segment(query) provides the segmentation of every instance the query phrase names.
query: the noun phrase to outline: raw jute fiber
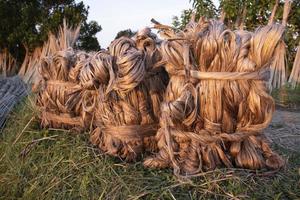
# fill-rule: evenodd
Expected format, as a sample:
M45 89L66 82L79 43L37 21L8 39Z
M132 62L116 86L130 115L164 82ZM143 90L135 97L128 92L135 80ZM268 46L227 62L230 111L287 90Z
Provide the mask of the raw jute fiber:
M79 100L76 102L76 106L69 108L68 104L71 99L73 93L77 91L80 87L78 83L69 81L70 80L69 73L71 67L75 63L71 63L74 58L74 52L70 49L67 51L62 51L56 52L53 56L49 57L43 59L40 68L40 72L42 76L44 82L41 90L38 95L38 105L40 109L41 113L41 125L44 127L57 128L70 129L78 127L79 129L84 127L83 121L81 119L81 114L82 108Z
M42 51L40 60L35 68L37 68L41 78L40 77L37 104L40 110L41 126L43 127L69 129L75 129L80 131L86 128L88 123L90 120L82 109L82 99L79 92L81 88L79 81L79 74L82 66L81 61L86 59L87 55L83 54L82 52L74 51L72 47L74 46L79 34L79 27L72 28L67 26L66 22L62 25L64 26L60 27L58 35L51 34L50 32L48 41L44 45ZM31 71L27 70L26 75Z
M157 45L156 36L148 29L144 29L137 34L134 39L123 37L113 41L109 47L109 52L101 56L105 58L101 69L94 70L93 75L87 75L87 77L93 77L91 82L98 83L98 100L96 104L95 121L95 129L91 135L90 139L92 143L108 154L119 157L127 161L137 160L144 151L152 151L156 149L156 143L154 137L158 128L158 118L160 114L160 104L163 99L163 93L167 84L168 78L160 63L161 57L157 49Z
M267 91L266 84L268 80L270 63L273 59L274 49L280 44L282 35L284 31L284 27L280 25L270 25L259 28L253 33L245 31L230 31L220 21L212 20L205 20L201 18L198 22L191 21L184 31L176 33L169 27L155 22L157 28L161 29L163 36L167 39L161 44L160 51L166 64L165 68L171 78L165 93L164 101L161 106L160 127L157 133L156 138L159 151L155 156L147 158L144 163L145 166L162 168L167 167L172 167L176 175L186 175L195 174L203 170L209 170L220 166L258 169L266 167L272 169L280 168L284 163L282 159L271 150L262 132L270 123L274 109L274 101Z

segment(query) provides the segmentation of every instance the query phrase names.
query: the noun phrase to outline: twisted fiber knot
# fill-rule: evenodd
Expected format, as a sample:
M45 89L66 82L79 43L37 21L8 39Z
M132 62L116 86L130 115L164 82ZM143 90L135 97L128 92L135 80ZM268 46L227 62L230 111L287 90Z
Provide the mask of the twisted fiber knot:
M169 73L173 76L186 76L188 72L189 77L191 77L200 80L229 80L233 81L238 80L259 80L268 81L270 77L270 71L267 67L262 69L258 71L248 72L205 72L193 70L179 70Z
M140 84L144 79L146 68L144 60L145 58L143 51L138 50L135 45L135 42L128 38L122 37L112 42L109 48L110 53L113 57L113 62L116 67L111 67L109 71L110 73L110 78L106 94L114 90L118 91L120 94L124 94L132 90Z
M105 126L101 128L100 129L106 134L108 134L114 137L118 138L122 140L129 140L142 139L146 137L155 136L157 130L159 126L157 125L159 124L145 124L143 125L134 125L114 126Z
M199 131L195 132L183 131L176 128L170 128L170 134L174 136L180 138L189 138L200 142L204 144L218 143L221 142L239 142L250 136L255 136L261 134L260 132L235 132L234 134L230 134L222 132L222 133L211 132L207 130L203 129Z
M206 118L204 118L204 123L203 125L204 129L208 130L213 133L220 133L221 131L222 125L221 123L217 123L213 122Z
M109 80L109 69L112 68L112 56L110 56L107 52L101 51L93 55L89 57L89 58L79 62L78 63L77 65L80 66L81 69L79 77L81 86L84 88L89 89L95 89L99 87L99 85L107 84Z
M44 111L46 112L42 112L43 118L53 122L58 122L58 121L66 124L76 126L81 127L83 126L83 122L81 117L76 117L69 115L71 114L65 113L55 114L55 113Z

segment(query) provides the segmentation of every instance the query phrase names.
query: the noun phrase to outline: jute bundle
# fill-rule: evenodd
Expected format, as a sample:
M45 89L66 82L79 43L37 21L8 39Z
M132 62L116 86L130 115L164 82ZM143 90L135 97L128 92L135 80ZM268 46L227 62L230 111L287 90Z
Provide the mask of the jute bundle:
M270 66L270 70L271 72L269 82L269 91L272 91L273 88L279 88L283 86L287 82L286 73L286 45L284 41L285 40L281 40L277 46L275 47L274 56L273 60ZM288 17L291 7L291 1L289 0L285 0L284 8L283 9L283 13L282 26L286 27L287 23ZM272 25L274 21L276 10L278 6L278 1L276 1L270 17L268 25Z
M74 96L81 88L79 84L79 78L78 78L81 67L80 61L82 60L82 52L75 52L72 48L78 37L79 31L79 27L74 28L68 28L65 21L64 26L60 27L58 35L50 34L48 40L43 47L41 59L38 66L39 73L41 76L41 88L39 94L37 103L41 111L41 125L44 127L60 128L69 129L73 128L81 130L85 128L88 120L83 113L81 98L78 98L78 95Z
M77 127L83 127L84 126L80 116L81 112L81 107L80 103L69 110L67 103L70 99L72 94L80 88L78 84L73 82L69 81L69 73L70 69L74 64L74 55L73 51L70 49L66 51L60 51L54 54L53 57L47 57L42 60L40 67L40 73L43 79L43 87L39 93L38 104L40 108L41 112L41 125L44 127L60 128L64 128L69 129Z
M291 83L292 88L295 88L300 82L300 43L299 43L297 51L293 65L292 71L289 78L289 83Z
M41 57L45 56L49 53L44 50L47 46L47 43L46 43L42 46L44 47L38 47L31 53L27 48L26 50L26 54L18 74L26 84L30 85L33 92L36 92L41 82L41 76L39 72L38 71L38 67L40 63Z
M109 47L109 52L110 56L107 55L101 71L102 76L106 78L100 82L105 84L98 88L99 98L95 115L95 123L96 127L91 136L91 142L107 153L121 158L130 161L137 159L143 151L153 151L156 147L156 143L154 137L158 127L158 119L160 103L163 98L163 93L168 79L167 75L163 70L159 61L161 58L157 49L156 38L147 28L137 34L136 41L123 37L113 41Z
M260 28L253 33L242 31L232 31L225 28L222 22L213 20L208 21L201 18L198 23L191 21L187 26L185 30L176 34L169 27L156 23L157 28L162 29L163 33L167 40L161 44L161 53L166 64L166 69L171 79L167 87L164 101L161 107L160 128L156 135L159 151L156 155L145 160L144 165L148 167L173 167L175 175L184 174L194 174L202 170L213 169L218 166L232 167L233 166L252 169L257 169L265 167L276 169L283 165L282 159L276 154L272 152L261 131L267 127L271 120L274 109L274 102L271 96L267 93L266 82L269 77L268 70L276 47L281 40L284 29L282 25L273 25Z

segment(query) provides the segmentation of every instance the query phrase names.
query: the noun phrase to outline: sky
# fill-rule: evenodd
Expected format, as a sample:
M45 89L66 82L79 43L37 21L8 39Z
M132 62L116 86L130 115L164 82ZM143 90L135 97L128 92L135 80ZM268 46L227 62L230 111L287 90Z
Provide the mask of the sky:
M151 27L152 25L150 21L153 18L160 22L164 24L171 24L173 16L180 16L183 9L187 9L192 7L189 0L82 0L84 4L89 6L89 12L88 21L92 20L97 21L100 26L102 27L102 31L97 34L98 40L102 48L106 48L115 37L119 31L131 28L134 32L147 26Z

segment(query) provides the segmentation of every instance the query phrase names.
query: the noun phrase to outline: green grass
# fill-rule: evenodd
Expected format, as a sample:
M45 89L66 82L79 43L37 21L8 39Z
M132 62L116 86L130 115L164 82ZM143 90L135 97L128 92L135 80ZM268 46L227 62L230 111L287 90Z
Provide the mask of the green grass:
M89 144L88 134L77 134L65 131L55 130L43 130L39 129L36 113L32 107L30 102L27 98L23 103L15 108L0 136L0 199L121 199L238 199L296 199L300 197L300 176L299 172L300 160L300 153L291 152L275 147L289 162L286 168L274 174L270 174L260 171L255 172L235 169L219 169L212 172L208 172L189 181L181 182L172 175L172 170L153 170L143 168L142 163L125 163L117 159L103 154Z
M278 89L274 89L272 92L272 96L274 97L276 104L282 107L287 108L300 110L300 86L299 86L294 89L292 89L288 84Z

